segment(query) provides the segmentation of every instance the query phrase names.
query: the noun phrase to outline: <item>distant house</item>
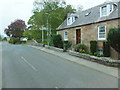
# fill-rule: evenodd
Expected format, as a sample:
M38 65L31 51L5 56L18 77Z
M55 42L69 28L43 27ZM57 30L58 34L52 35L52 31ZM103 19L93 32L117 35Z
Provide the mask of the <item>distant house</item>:
M80 44L78 43L85 44L88 48L88 52L90 49L90 41L92 40L96 40L98 45L98 50L103 48L103 40L104 42L107 38L107 34L110 28L116 27L120 27L120 1L116 2L106 2L102 4L89 9L81 12L68 14L68 16L64 22L57 28L57 33L62 35L63 40L67 40L74 44Z

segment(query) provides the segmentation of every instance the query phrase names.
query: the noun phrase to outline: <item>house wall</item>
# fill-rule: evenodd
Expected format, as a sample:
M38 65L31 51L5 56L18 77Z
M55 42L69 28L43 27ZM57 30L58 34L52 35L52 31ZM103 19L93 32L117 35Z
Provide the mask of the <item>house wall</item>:
M120 27L120 18L118 21L118 27Z
M116 19L116 20L107 21L94 24L84 26L73 28L63 30L59 31L57 31L59 35L60 33L64 39L64 31L68 31L68 39L71 43L76 44L76 29L81 29L81 43L86 45L88 48L88 52L90 49L90 41L93 40L97 40L98 42L98 48L102 48L103 46L103 41L99 41L98 38L98 26L102 25L106 26L106 33L107 31L106 36L107 37L108 32L110 28L114 27L118 27L120 20L120 19Z

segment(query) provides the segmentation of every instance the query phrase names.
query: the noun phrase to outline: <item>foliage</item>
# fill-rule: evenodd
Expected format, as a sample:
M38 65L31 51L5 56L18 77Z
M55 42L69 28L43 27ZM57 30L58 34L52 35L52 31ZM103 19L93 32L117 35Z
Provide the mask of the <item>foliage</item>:
M3 31L5 32L7 36L17 37L21 38L22 37L22 33L23 33L26 27L25 22L22 20L15 20L15 21L11 23L8 27L9 28L7 28Z
M26 41L20 41L19 38L13 37L12 36L8 42L12 44L26 44Z
M53 35L52 40L54 47L63 48L63 43L61 35Z
M0 36L0 42L2 39L1 34Z
M97 49L97 41L90 41L90 49L91 53L96 53Z
M30 18L28 22L29 26L30 24L29 30L39 30L43 28L44 26L44 28L49 30L50 32L50 29L52 34L56 34L56 29L66 18L68 13L71 13L77 11L70 5L66 5L66 2L65 1L55 0L38 0L34 2L34 5L33 14Z
M7 38L5 37L1 40L3 41L7 41Z
M30 30L26 30L23 32L23 36L27 38L29 39L27 40L31 40L32 39L32 35Z
M115 49L116 51L120 53L120 27L118 28L111 28L109 32L108 33L108 38L107 39L111 47Z
M8 42L12 44L20 43L20 40L17 38L13 37L12 36Z
M77 44L75 47L75 51L78 52L80 52L84 51L85 53L86 49L86 46L83 44Z
M33 39L37 41L39 43L43 42L42 41L42 30L26 30L25 32L24 30L23 36L27 38L29 39L27 40ZM47 39L47 31L44 31L44 39Z
M64 45L68 47L66 48L70 48L72 44L68 41L64 41Z
M103 55L106 57L110 57L110 46L108 42L104 42L103 45Z
M65 51L69 48L70 48L72 44L68 41L64 41L64 47Z

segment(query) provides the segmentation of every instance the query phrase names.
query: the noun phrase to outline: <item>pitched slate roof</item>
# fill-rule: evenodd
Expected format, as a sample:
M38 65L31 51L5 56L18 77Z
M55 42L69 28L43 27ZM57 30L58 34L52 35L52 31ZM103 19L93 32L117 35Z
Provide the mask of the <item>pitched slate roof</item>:
M104 21L113 19L120 18L120 2L108 2L111 3L116 4L117 5L113 12L108 16L100 17L100 7L106 4L107 4L109 3L104 3L100 5L94 7L84 11L76 13L74 13L80 17L74 22L70 25L67 25L67 19L56 29L59 30L64 30L64 29L76 27L86 25L95 23ZM86 14L87 14L89 13L89 14L87 17Z

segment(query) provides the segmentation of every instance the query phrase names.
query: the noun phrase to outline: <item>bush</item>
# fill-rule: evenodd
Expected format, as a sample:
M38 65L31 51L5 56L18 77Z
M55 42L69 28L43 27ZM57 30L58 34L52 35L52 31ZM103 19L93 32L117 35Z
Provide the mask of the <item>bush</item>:
M54 47L63 48L63 43L61 35L53 35L52 38L53 45Z
M95 53L94 52L94 56L97 56L99 54Z
M15 44L14 40L9 40L8 42L12 44Z
M12 44L20 43L20 40L17 38L13 37L12 36L8 42Z
M108 33L108 38L107 39L111 47L113 47L116 51L120 53L120 27L118 28L111 28L109 32Z
M64 52L70 48L72 44L68 41L64 41Z
M97 49L97 41L90 41L90 50L92 53L96 53Z
M5 37L1 40L3 41L7 41L7 38Z
M80 52L80 50L84 50L86 53L86 46L83 44L77 44L75 47L75 51L78 52Z
M110 57L110 46L108 42L104 42L103 45L103 55L106 57Z

